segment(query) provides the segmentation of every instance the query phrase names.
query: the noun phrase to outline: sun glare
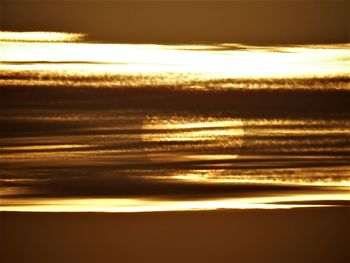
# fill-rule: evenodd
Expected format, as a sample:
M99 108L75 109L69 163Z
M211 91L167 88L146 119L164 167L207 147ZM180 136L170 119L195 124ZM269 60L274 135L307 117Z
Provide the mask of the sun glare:
M177 162L201 160L230 159L234 159L239 156L232 150L228 153L224 154L228 148L234 149L238 149L243 145L244 130L242 120L238 119L222 118L193 117L168 116L164 117L146 118L143 122L142 131L142 141L152 146L145 149L148 157L150 161L159 162L171 160ZM221 154L216 153L220 148Z
M9 71L15 73L27 71L54 76L62 73L67 76L92 74L113 75L167 74L171 73L178 74L186 74L194 79L200 77L205 79L218 78L270 78L297 77L345 76L350 74L350 48L346 45L317 45L266 47L262 48L251 46L240 45L239 49L234 44L230 50L230 45L224 50L216 50L222 45L189 45L185 46L175 45L116 44L78 42L70 43L82 39L82 35L78 34L47 32L0 32L0 44L2 51L0 55L0 71Z

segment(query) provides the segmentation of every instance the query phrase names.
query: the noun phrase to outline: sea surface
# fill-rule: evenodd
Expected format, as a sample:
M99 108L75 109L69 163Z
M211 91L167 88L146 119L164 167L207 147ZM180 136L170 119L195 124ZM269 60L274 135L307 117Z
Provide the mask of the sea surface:
M79 35L59 33L28 33L2 32L0 40L0 90L1 211L88 211L121 212L196 210L240 208L282 208L328 206L336 205L349 206L350 166L350 48L345 45L313 45L260 47L237 44L136 45L91 42Z

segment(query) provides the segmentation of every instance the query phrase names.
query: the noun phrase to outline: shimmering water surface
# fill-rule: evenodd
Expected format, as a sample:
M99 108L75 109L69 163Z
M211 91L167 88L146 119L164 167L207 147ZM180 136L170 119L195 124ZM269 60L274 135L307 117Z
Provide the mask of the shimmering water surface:
M123 212L230 208L284 208L326 205L348 205L350 180L350 124L348 107L350 99L350 51L347 45L267 47L253 47L234 44L200 45L122 45L84 42L81 35L58 33L25 33L2 32L0 36L1 134L1 211L90 211Z

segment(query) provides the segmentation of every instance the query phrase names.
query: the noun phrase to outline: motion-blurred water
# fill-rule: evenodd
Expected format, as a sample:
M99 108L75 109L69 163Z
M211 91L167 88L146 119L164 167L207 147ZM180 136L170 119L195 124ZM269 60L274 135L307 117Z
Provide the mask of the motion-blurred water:
M350 124L348 107L350 100L348 71L335 75L328 73L330 66L327 61L319 67L321 75L301 77L280 75L266 78L274 69L258 70L262 75L247 77L250 61L240 73L244 77L234 78L235 69L226 68L222 76L220 71L206 65L207 74L196 68L186 75L187 70L201 65L189 63L179 71L163 72L161 65L147 64L142 72L141 63L127 61L124 65L115 57L110 61L75 61L81 59L58 61L59 55L48 61L20 56L14 58L9 51L2 56L1 82L1 180L2 210L77 211L86 210L125 211L228 208L269 205L305 205L348 204L350 178L349 155ZM231 47L229 55L226 48L203 46L200 51L186 46L193 58L211 58L219 65L228 66L260 51ZM31 44L26 41L21 48L18 42L2 42L9 49L22 51ZM283 69L296 75L293 52L291 48L288 59L292 62ZM339 63L338 68L348 69L348 51ZM158 47L165 56L179 48ZM271 53L284 56L284 52L275 48ZM177 58L176 68L188 60ZM119 67L132 69L127 74ZM158 54L153 46L150 55ZM339 53L339 47L328 48ZM155 74L147 73L149 69L156 70ZM139 53L151 51L140 48ZM169 60L161 62L173 66ZM245 52L242 59L236 56ZM316 51L321 52L322 48L317 46ZM58 53L60 45L55 43ZM136 67L141 73L134 72Z

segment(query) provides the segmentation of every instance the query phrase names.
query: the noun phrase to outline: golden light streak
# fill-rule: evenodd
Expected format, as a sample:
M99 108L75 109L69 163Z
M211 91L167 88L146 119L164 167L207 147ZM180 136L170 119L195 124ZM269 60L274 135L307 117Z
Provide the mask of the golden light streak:
M345 179L343 177L337 180L331 180L323 177L320 179L302 179L302 177L294 178L291 176L282 179L281 177L275 176L264 176L263 174L247 175L232 175L234 176L226 175L222 176L220 168L217 170L196 170L196 172L183 174L176 174L172 176L168 176L161 179L168 180L173 180L186 181L190 182L218 184L222 183L233 184L256 185L280 185L297 186L304 185L311 186L332 187L336 187L340 189L350 190L350 175ZM154 177L154 179L160 179L159 175L158 177Z
M350 194L310 194L308 195L299 195L283 196L244 198L232 198L189 201L177 201L146 199L141 198L127 199L121 198L117 199L109 198L97 198L91 199L87 198L73 199L64 198L60 199L2 199L2 204L0 207L0 211L46 212L144 212L167 211L181 211L204 210L231 209L285 209L305 207L310 207L325 206L327 205L303 204L298 204L298 202L327 201L337 201L341 200L350 201ZM290 202L287 204L276 204L281 202Z
M69 42L81 40L85 36L82 34L71 33L57 32L42 32L38 31L32 32L18 32L4 31L0 31L0 41L13 41L26 42L24 41L33 42Z
M1 150L52 150L69 149L78 148L82 147L86 147L86 145L76 145L62 144L60 145L39 145L21 146L17 146L1 147Z
M6 33L0 44L1 50L0 59L3 63L0 67L0 71L20 72L27 71L53 74L82 75L91 74L114 75L142 74L149 75L162 75L171 73L180 74L189 74L191 79L235 78L272 78L301 77L350 76L350 50L348 45L314 45L270 47L259 48L252 46L242 46L238 51L233 44L232 50L216 50L217 46L213 45L192 46L129 44L77 43L60 43L24 42L4 41L5 39L16 40L20 39L16 33ZM36 32L31 39L35 39L36 33L38 41L48 38L54 40L77 38L75 35L60 33L48 33ZM34 64L11 64L11 62L31 62Z

